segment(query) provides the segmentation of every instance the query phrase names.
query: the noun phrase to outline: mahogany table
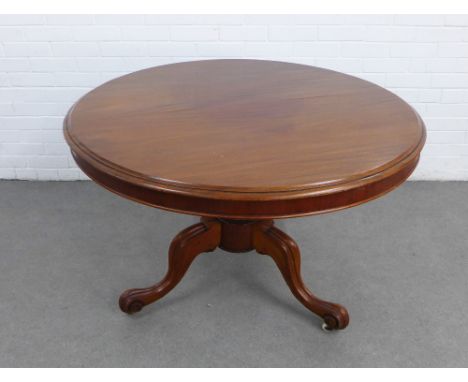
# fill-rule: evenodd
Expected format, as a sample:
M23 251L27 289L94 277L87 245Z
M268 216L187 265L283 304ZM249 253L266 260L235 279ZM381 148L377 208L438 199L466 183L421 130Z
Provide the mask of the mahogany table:
M114 193L143 204L176 212L201 216L201 221L179 233L173 240L169 250L168 272L160 282L147 288L126 290L120 297L119 304L122 312L133 313L163 297L179 282L196 256L219 247L230 252L255 251L272 257L294 295L304 306L324 319L324 329L345 329L350 319L344 306L319 299L308 290L300 276L300 251L294 240L275 226L273 220L335 211L363 203L389 192L406 180L417 164L425 139L425 126L415 110L392 93L369 82L337 72L303 65L257 60L209 60L168 65L139 71L108 82L87 94L72 107L64 121L64 133L76 163L93 180Z

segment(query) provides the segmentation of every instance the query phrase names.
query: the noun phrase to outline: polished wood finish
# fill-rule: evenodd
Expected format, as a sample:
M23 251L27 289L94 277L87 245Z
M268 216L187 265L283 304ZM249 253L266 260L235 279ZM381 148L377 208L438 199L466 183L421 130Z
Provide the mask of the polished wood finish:
M135 313L141 310L144 306L157 301L173 289L180 281L195 257L204 252L211 252L217 247L233 252L244 252L255 250L261 254L269 255L275 262L293 294L306 308L323 318L328 330L344 329L349 323L348 311L342 306L319 299L310 292L302 281L300 270L300 253L297 245L292 238L274 226L273 220L259 221L231 221L222 219L202 218L202 222L191 226L177 235L172 242L169 251L169 267L166 275L163 280L153 286L146 288L126 290L121 296L119 302L121 310L127 313Z
M288 193L277 194L277 199L265 200L242 200L212 199L175 193L163 192L142 186L133 184L91 166L74 153L75 161L86 174L97 183L115 193L140 203L168 210L204 216L221 217L235 219L267 219L293 217L329 212L351 207L374 199L394 189L407 179L418 163L419 156L398 168L391 175L366 178L361 184L350 190L333 193L326 193L315 196L296 197L288 199Z
M92 179L114 193L143 204L172 211L202 216L202 222L183 231L173 240L169 252L169 268L166 277L153 287L126 291L120 298L120 306L124 312L132 313L164 296L179 282L196 256L217 247L233 252L255 251L272 257L295 297L310 310L323 318L328 329L343 329L349 322L347 311L342 306L317 299L304 285L301 278L299 249L293 240L274 226L273 219L324 213L355 206L385 194L404 182L416 167L426 137L424 123L411 107L391 92L369 82L334 71L302 65L260 60L209 60L168 65L144 70L115 79L88 93L71 108L64 122L64 134L77 164Z
M404 181L416 164L425 139L424 125L415 111L397 96L378 86L354 77L328 70L301 65L257 60L209 60L169 65L140 71L106 83L86 95L73 106L64 123L65 136L79 165L91 178L123 196L153 206L190 214L250 220L308 215L349 207L379 196Z
M197 255L215 250L220 243L220 223L213 221L195 224L189 227L178 234L172 242L169 251L169 263L168 270L162 281L151 287L139 289L131 289L124 292L119 299L119 305L122 311L129 313L134 313L140 311L144 306L152 303L161 298L174 288L180 281Z
M331 330L343 329L349 324L349 316L347 311L343 306L322 300L313 295L304 284L301 276L300 267L300 251L295 241L282 231L270 224L263 224L258 226L254 233L253 237L254 247L258 253L271 256L280 270L291 291L298 300L309 310L323 318L326 329Z

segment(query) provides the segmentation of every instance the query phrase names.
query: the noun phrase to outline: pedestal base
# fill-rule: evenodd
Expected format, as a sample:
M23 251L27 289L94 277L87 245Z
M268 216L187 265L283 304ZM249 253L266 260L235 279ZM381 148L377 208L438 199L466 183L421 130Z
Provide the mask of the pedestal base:
M255 221L243 221L206 218L202 218L200 223L195 224L182 231L173 239L169 251L169 263L168 270L164 278L159 283L147 288L126 290L121 296L119 302L121 310L127 313L134 313L140 311L143 307L156 301L165 295L177 285L184 275L195 257L201 253L213 251L218 247L230 252L244 252L255 250L259 253L272 257L281 272L291 291L294 295L304 306L324 320L324 328L328 330L344 329L349 323L348 311L340 305L322 300L313 295L303 283L300 271L300 251L295 241L275 226L273 220Z

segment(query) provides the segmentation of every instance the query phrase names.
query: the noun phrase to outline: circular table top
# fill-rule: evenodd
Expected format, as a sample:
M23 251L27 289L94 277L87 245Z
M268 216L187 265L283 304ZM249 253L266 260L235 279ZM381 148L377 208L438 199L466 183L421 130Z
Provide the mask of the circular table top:
M417 113L396 95L372 83L337 72L303 65L259 60L208 60L167 65L139 71L108 82L85 95L71 109L64 123L65 136L80 167L94 179L113 191L141 202L164 208L190 213L239 218L294 216L322 212L357 204L382 194L355 196L339 207L317 206L318 197L333 194L340 195L400 173L396 183L401 183L414 169L425 139L425 128ZM138 193L151 191L160 198L185 198L181 206L179 202L143 199ZM288 211L288 200L307 199L313 206ZM267 213L274 201L283 204L282 211ZM237 202L251 205L239 214L233 213ZM223 204L232 204L231 210L224 211ZM208 204L219 204L215 212ZM194 207L200 201L208 207Z

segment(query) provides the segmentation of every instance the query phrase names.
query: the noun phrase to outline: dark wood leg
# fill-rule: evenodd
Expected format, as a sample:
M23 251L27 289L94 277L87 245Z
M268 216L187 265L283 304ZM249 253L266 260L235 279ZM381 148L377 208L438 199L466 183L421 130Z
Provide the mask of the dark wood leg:
M215 220L210 220L193 225L182 231L173 239L169 251L169 263L168 270L164 278L158 283L148 288L132 289L127 290L120 296L119 303L121 310L127 313L134 313L140 311L144 306L152 303L161 298L173 289L180 281L197 255L204 252L210 252L217 248L220 242L221 234L221 226L219 222Z
M300 251L295 241L283 232L269 223L265 224L259 223L255 228L253 235L253 244L257 252L271 256L280 270L291 291L298 300L309 310L323 318L324 322L324 329L331 330L343 329L349 324L349 316L347 310L340 305L325 301L318 298L311 293L304 284L300 271Z

